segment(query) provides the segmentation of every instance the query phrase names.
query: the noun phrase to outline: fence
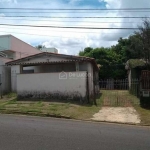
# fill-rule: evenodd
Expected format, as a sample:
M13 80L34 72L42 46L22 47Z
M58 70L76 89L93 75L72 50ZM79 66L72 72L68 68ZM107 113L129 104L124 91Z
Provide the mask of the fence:
M130 106L134 103L139 104L138 98L140 94L140 80L138 79L131 79L129 82L128 79L124 79L116 80L112 79L108 79L106 80L100 80L99 83L99 88L100 86L101 93L103 97L103 105L106 106L122 106L126 107Z
M131 79L130 83L128 80L129 79L123 79L117 80L111 79L107 79L105 80L101 80L99 81L99 85L100 89L107 90L128 90L132 87L133 88L139 86L140 80L138 79Z
M107 90L128 90L129 88L129 83L127 79L117 80L111 79L107 79L105 80L101 80L99 81L99 85L100 89Z

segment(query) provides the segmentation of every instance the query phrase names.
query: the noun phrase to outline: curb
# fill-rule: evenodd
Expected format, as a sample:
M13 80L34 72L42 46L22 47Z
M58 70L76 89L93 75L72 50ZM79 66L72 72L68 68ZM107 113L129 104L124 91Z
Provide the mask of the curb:
M4 113L0 112L0 114L5 115L20 116L33 117L48 118L58 119L67 120L79 122L83 122L98 123L110 124L121 125L131 126L134 127L132 126L139 127L146 127L150 128L150 125L146 124L142 124L126 123L117 122L105 121L101 121L89 119L77 119L66 116L62 116L58 115L59 116L55 115L46 114L40 115L35 115L31 114L27 113L29 114L23 113L16 113L18 112L14 113Z

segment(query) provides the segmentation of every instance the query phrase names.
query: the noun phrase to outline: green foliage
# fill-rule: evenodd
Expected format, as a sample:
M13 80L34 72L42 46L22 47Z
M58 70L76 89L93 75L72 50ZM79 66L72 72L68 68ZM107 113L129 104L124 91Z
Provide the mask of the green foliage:
M45 46L41 45L37 45L39 46L34 47L40 50L43 48L45 48Z
M96 49L84 48L86 49L78 54L81 56L83 56L95 58L96 62L102 66L100 70L100 77L101 79L110 78L121 78L125 73L124 65L122 64L121 55L114 51L113 50L112 48L106 48L103 47L99 48L94 48Z
M134 34L129 36L129 37L124 39L122 38L119 39L117 44L108 48L101 47L99 48L94 48L88 47L84 49L84 51L79 52L79 55L82 56L90 57L95 58L96 62L101 65L99 77L100 79L113 78L125 78L127 77L127 73L125 69L125 63L130 59L142 59L147 60L147 61L150 65L150 20L147 20L147 19L143 21L143 26L139 27L139 31L138 32L134 32Z
M17 94L12 92L10 93L9 93L5 96L8 98L13 98L17 96Z
M143 60L139 59L131 59L127 62L129 63L129 67L131 68L135 68L140 66L143 67L145 66L145 62Z

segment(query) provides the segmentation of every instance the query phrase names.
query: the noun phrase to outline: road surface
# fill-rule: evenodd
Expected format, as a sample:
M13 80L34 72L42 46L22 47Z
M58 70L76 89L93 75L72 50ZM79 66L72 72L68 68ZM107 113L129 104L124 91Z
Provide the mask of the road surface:
M150 127L141 127L121 125L98 123L87 122L66 120L62 119L45 118L35 117L19 116L7 115L0 115L0 150L150 150Z

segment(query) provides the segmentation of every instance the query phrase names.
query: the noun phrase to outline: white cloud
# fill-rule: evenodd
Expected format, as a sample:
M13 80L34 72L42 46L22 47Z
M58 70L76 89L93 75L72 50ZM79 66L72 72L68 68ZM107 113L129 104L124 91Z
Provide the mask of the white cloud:
M98 47L102 46L107 47L117 43L117 40L121 37L126 37L134 32L130 30L99 30L77 29L64 29L42 28L16 27L9 27L1 26L0 30L0 34L8 34L10 33L25 41L34 45L38 44L42 44L48 47L56 47L59 51L61 53L74 54L78 54L79 51L88 46L94 47ZM80 19L49 19L52 21L48 21L48 17L44 22L44 19L34 18L26 20L5 20L6 18L1 20L1 23L20 24L44 25L65 26L79 26L100 27L104 28L105 27L109 28L118 27L118 28L125 27L136 27L142 19L126 19L116 18L92 19L88 18ZM137 0L133 5L131 0L103 0L106 3L106 7L110 9L111 8L131 8L146 7L150 5L150 0ZM109 17L114 16L112 17L125 16L145 16L149 13L140 13L142 12L137 13L128 11L104 11L98 14L86 13L81 14L71 13L61 14L61 16L67 16L65 17L76 16L102 16ZM52 8L72 8L72 4L66 4L57 1L49 3ZM41 4L43 3L38 1L37 6L35 3L35 7L41 6L41 8L46 8ZM24 7L31 7L31 3L24 2ZM93 23L95 22L121 22L119 23ZM50 14L53 16L60 16L60 14ZM5 0L7 2L13 0ZM78 22L70 22L76 20ZM26 33L24 34L16 34L18 33ZM0 0L0 2L5 1L4 0ZM88 8L82 6L81 8ZM69 22L63 22L65 21L71 21ZM124 23L126 22L132 22L130 23ZM87 7L90 8L95 8L93 7ZM99 0L101 2L103 1Z
M0 17L4 17L6 15L2 13L1 12Z
M111 9L114 8L120 8L123 0L105 0L103 1L107 3L106 6L106 7L110 9L111 7ZM133 1L132 0L132 2L133 2Z
M17 4L17 0L0 0L0 3L13 3Z

